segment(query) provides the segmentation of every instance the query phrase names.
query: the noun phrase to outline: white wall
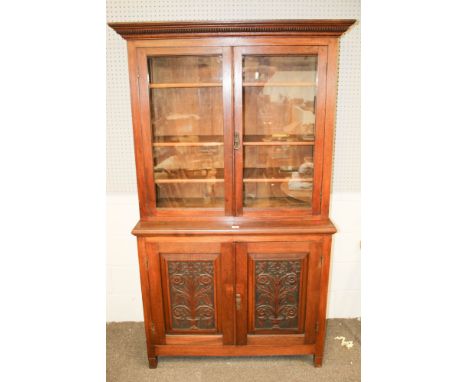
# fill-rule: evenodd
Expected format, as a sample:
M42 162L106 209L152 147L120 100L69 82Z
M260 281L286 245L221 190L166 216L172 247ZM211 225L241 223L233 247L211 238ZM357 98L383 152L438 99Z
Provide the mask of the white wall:
M143 317L138 267L136 239L130 232L138 220L138 200L136 194L108 194L107 203L107 321L142 321ZM360 193L333 193L331 203L331 218L339 230L334 236L332 250L332 258L328 307L327 316L331 318L360 317Z

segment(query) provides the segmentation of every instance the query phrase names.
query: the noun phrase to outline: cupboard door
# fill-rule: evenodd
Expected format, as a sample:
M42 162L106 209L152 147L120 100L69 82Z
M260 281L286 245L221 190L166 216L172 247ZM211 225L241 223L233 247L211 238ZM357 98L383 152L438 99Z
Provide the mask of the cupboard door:
M149 206L155 216L174 213L183 214L193 214L194 209L203 209L206 214L217 215L232 214L232 185L230 170L232 166L231 111L232 86L231 79L231 52L230 48L214 47L160 48L139 48L139 78L143 134L147 143L145 158Z
M247 344L251 343L260 344L264 335L275 335L294 334L299 336L287 337L295 343L313 343L315 336L315 325L319 298L321 258L321 241L313 242L281 242L259 243L237 243L236 254L237 259L236 268L237 328L237 344ZM267 339L271 342L271 336Z
M173 338L180 334L197 336L205 334L204 341L209 340L210 334L215 344L218 337L220 343L230 344L234 343L234 322L232 318L234 311L233 284L234 266L232 244L206 243L151 243L149 251L150 286L155 310L154 321L163 321L165 325L160 325L160 337L166 339L163 343L167 343L168 336ZM193 341L198 340L194 336Z
M238 215L265 214L266 209L270 215L272 210L278 214L289 214L293 211L299 214L320 214L321 171L323 151L323 142L325 115L326 47L308 46L284 47L264 47L238 47L234 49L236 149L235 159L236 175L236 211Z

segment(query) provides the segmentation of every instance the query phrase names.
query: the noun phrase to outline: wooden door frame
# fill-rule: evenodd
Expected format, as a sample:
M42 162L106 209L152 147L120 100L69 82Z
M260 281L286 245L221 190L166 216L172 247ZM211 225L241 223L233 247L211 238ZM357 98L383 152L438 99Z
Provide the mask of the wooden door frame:
M135 155L138 177L138 188L140 204L140 214L142 218L158 218L191 217L198 215L212 217L233 216L233 179L232 172L233 167L232 148L233 143L232 130L233 114L232 97L232 48L220 46L144 47L132 48L129 52L130 81L132 93L132 109L134 132ZM148 69L147 60L149 56L172 56L193 55L222 55L222 79L224 150L224 183L225 203L224 208L218 208L162 209L157 207L153 165L153 156L150 99Z
M314 344L319 340L323 342L322 327L325 319L326 295L324 291L324 282L328 283L328 278L323 273L322 265L324 254L324 237L319 236L307 241L288 242L278 241L256 243L252 242L237 242L235 247L236 267L235 292L239 299L239 304L236 310L236 345L291 345ZM253 291L249 289L251 284L249 268L253 263L250 256L258 257L260 253L262 258L267 258L269 253L274 257L285 259L288 254L306 254L304 258L298 255L292 257L303 260L304 269L302 271L304 279L299 282L303 290L298 302L302 305L303 312L299 318L303 322L298 322L298 331L285 331L284 334L278 333L256 333L251 331L251 324L249 320L249 313L253 308ZM322 331L318 332L319 324Z
M141 238L142 242L140 266L140 271L145 282L145 289L150 292L142 297L145 309L145 316L151 324L147 331L147 343L154 345L208 344L215 345L233 345L235 336L234 278L235 274L234 261L234 244L224 242L208 243L152 242ZM214 289L214 297L216 313L216 326L218 330L202 330L196 333L180 330L170 330L170 316L168 300L167 276L164 263L168 260L177 259L181 261L198 259L202 261L213 260L215 268Z
M239 137L240 143L240 148L234 152L235 196L235 208L236 216L255 217L264 217L311 216L317 218L321 216L322 202L322 182L323 176L322 169L323 165L325 136L327 132L326 119L328 46L316 45L306 45L300 46L294 45L284 46L266 45L262 46L233 46L234 90L234 128ZM243 115L243 75L242 59L244 55L260 55L264 56L273 55L317 55L317 90L316 95L317 99L315 111L316 119L315 125L316 127L314 145L314 182L311 209L289 208L278 208L256 209L243 207L243 154L244 150L243 141L244 120Z

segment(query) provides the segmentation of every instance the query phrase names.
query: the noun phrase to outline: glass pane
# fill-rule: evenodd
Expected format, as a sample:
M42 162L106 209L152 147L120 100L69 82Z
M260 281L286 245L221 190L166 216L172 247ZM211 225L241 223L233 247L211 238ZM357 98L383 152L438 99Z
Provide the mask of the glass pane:
M254 208L311 208L312 204L314 142L315 138L315 118L317 63L317 56L245 56L243 60L244 162L244 206Z
M165 56L149 58L151 116L153 147L154 173L156 192L156 204L158 208L224 208L224 155L222 82L222 62L220 56Z
M223 142L223 118L222 87L208 87L206 88L177 88L151 89L153 136L154 142L165 142L169 143L184 142L202 143L213 142Z
M161 56L149 58L150 82L156 84L179 83L220 83L222 80L222 58L219 56Z

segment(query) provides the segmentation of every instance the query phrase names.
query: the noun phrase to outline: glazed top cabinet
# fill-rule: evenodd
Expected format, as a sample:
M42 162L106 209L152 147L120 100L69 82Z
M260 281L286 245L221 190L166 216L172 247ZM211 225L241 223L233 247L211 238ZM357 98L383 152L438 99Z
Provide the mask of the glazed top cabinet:
M173 354L190 355L315 354L317 365L322 361L324 327L316 330L325 313L330 240L335 228L328 218L336 95L338 37L353 24L355 20L279 20L239 22L113 23L109 25L127 41L138 188L141 219L133 231L138 237L142 288L150 365L154 366L158 355Z

